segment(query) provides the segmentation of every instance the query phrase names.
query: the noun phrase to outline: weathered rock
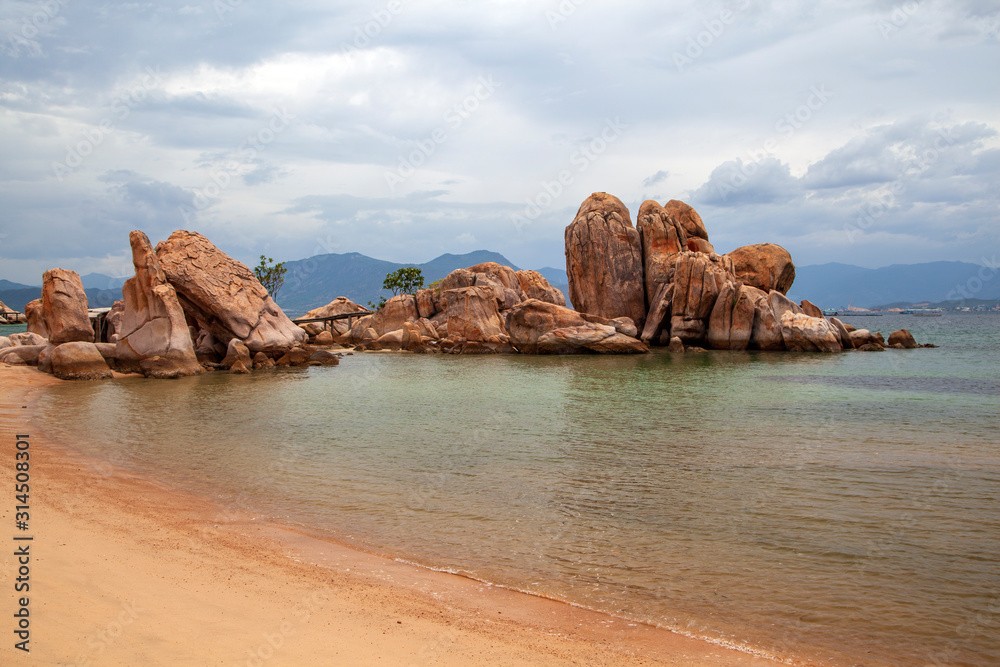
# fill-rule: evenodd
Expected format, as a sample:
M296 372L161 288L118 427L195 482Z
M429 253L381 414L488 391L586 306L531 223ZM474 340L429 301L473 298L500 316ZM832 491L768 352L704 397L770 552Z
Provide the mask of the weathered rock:
M660 335L661 331L665 331L668 343L670 338L669 331L669 317L673 288L673 283L659 285L650 303L650 309L640 337L643 342L648 344Z
M854 343L851 338L848 330L844 324L836 317L832 317L828 319L832 325L836 328L840 336L842 346L845 350L854 349L855 347Z
M900 329L890 334L888 341L888 346L899 345L906 349L914 349L919 347L911 333L906 329Z
M663 205L663 209L683 227L688 238L698 238L708 241L709 237L705 226L699 214L690 205L678 200L671 200Z
M426 318L422 318L417 321L416 325L421 336L432 339L437 339L441 337L438 332L438 331L433 322Z
M253 356L252 363L252 370L267 370L272 369L276 366L274 360L263 352L258 352Z
M682 340L677 337L671 337L668 344L667 348L668 352L673 353L685 353L685 347Z
M218 342L208 330L201 329L196 339L195 350L196 357L200 363L211 363L218 362L224 357L228 350L228 347Z
M380 336L392 331L401 330L405 322L414 322L419 318L414 295L402 294L389 299L384 306L373 315L370 326L376 330Z
M370 327L374 316L364 316L355 321L348 333L342 336L337 338L337 342L343 344L347 344L359 342L363 339L365 333Z
M404 324L402 340L402 349L414 352L426 352L427 350L421 331L420 326L416 323L408 322Z
M338 365L340 361L339 357L334 353L324 350L318 350L310 355L308 362L310 364L316 364L324 366L329 366Z
M333 335L330 331L322 331L314 337L314 343L317 345L326 346L333 345L335 341Z
M522 291L519 278L513 269L495 262L487 262L469 267L467 270L475 274L483 274L499 283L503 288L512 290L517 293ZM523 300L523 293L521 297Z
M780 320L785 347L788 351L819 352L839 352L843 350L840 340L839 331L824 318L817 318L802 314L785 311Z
M805 314L801 307L789 299L782 293L773 289L768 296L770 306L776 320L780 323L785 313L790 312L797 315L801 315Z
M857 329L849 332L849 336L854 345L855 348L860 348L869 344L878 344L872 333L867 329Z
M821 318L825 318L825 316L820 308L808 300L802 299L800 306L805 314L811 317Z
M675 270L671 309L672 313L670 327L671 336L679 337L686 345L699 344L705 340L709 319L718 296L726 284L733 281L732 275L726 262L720 256L685 251L679 255Z
M714 349L733 350L746 350L750 344L755 319L756 305L741 283L727 283L722 289L710 316L707 338L709 346Z
M687 249L693 252L697 252L707 254L711 254L715 252L714 246L707 240L696 237L688 237Z
M39 356L48 345L23 345L0 349L0 363L5 363L11 365L20 366L24 365L31 366L37 366L39 362Z
M239 358L229 367L229 372L233 374L250 374L252 371L252 367L246 363L246 362L243 358Z
M57 347L53 345L47 345L39 352L37 365L39 370L48 374L52 374L53 372L51 357L52 352Z
M388 349L397 350L402 348L404 335L404 329L401 328L397 330L388 332L379 337L375 342L377 343L378 349Z
M276 366L302 366L307 364L312 353L309 351L300 347L295 347L284 353L276 362Z
M417 292L415 296L418 314L422 318L432 318L437 311L437 300L435 297L435 290L431 289L422 289Z
M565 297L561 291L550 284L541 274L536 271L530 270L523 270L516 273L520 288L524 295L523 299L535 299L561 306L566 306Z
M68 380L85 380L108 379L112 378L113 374L104 358L93 342L74 341L58 345L51 353L51 361L53 374L61 379Z
M111 310L106 317L107 327L107 342L112 343L116 343L120 337L122 330L125 306L124 300L119 300L114 302Z
M777 291L785 295L795 280L795 268L790 253L778 244L762 243L738 248L726 254L732 260L735 277L745 284L753 286L765 292Z
M628 317L613 318L610 322L617 332L631 338L638 338L639 334L638 330L634 322Z
M116 345L113 343L94 343L95 346L110 367L115 368L117 361L117 354Z
M467 341L486 342L499 342L499 336L506 335L496 302L491 291L478 287L469 287L445 291L446 305L448 338L461 337Z
M249 348L241 340L233 338L229 341L227 353L224 359L222 360L221 365L228 368L238 362L242 362L242 365L248 368L252 368L252 362Z
M156 246L156 254L169 282L175 288L185 313L205 326L219 342L226 344L234 338L242 339L251 351L284 351L305 341L306 333L293 323L274 302L249 268L225 254L201 234L179 230Z
M169 283L150 242L142 231L131 231L130 240L135 276L126 280L122 289L124 303L116 345L116 358L121 367L130 370L141 370L141 360L156 357L161 359L155 366L157 378L197 375L202 372L183 310L173 286Z
M868 352L880 352L886 349L882 346L881 346L876 343L872 342L861 345L856 348L857 351Z
M28 302L25 307L25 314L27 321L27 332L37 334L47 340L49 336L49 331L45 321L42 302L41 298Z
M849 332L852 332L856 330L856 329L857 328L852 325L845 323L844 324L845 329Z
M494 277L484 273L477 273L475 286L492 292L497 303L498 310L502 311L508 310L523 300L523 293L507 288Z
M744 285L743 291L753 303L755 308L754 321L750 342L750 348L765 351L780 351L785 350L781 327L770 305L769 295L755 287Z
M43 275L42 300L42 310L45 326L49 333L48 340L55 345L68 342L94 342L94 333L88 314L88 301L80 278L77 272L56 268L46 271Z
M45 345L51 343L47 339L36 333L30 332L21 332L19 333L11 334L8 339L12 346L32 346Z
M565 230L565 244L570 293L570 299L577 310L608 318L629 317L638 324L644 323L646 313L641 242L638 231L633 227L628 210L618 198L606 193L596 193L583 202L574 220Z
M7 336L0 336L0 349L8 348L13 346L13 345Z
M534 299L529 299L515 306L507 315L507 327L511 342L520 352L530 354L569 354L590 352L609 353L648 353L648 348L640 341L617 332L613 326L589 322L579 313L564 307Z
M655 306L654 296L660 287L673 282L675 265L679 253L688 249L688 238L684 227L659 204L651 200L647 200L640 206L636 224L641 237L646 296L650 299L649 304L651 311Z
M311 310L302 317L302 319L312 319L354 313L369 313L368 309L355 303L346 297L338 297L324 306ZM316 336L325 330L326 324L321 322L301 324L309 336ZM338 335L347 333L350 328L347 319L332 321L333 334Z

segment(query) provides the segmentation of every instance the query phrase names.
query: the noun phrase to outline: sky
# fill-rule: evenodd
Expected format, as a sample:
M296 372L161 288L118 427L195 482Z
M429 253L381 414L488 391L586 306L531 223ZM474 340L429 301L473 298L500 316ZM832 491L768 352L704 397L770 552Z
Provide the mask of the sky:
M564 230L587 195L601 190L619 196L635 216L642 201L681 199L698 209L718 252L769 241L787 247L798 265L840 262L869 267L946 260L994 264L1000 243L1000 8L996 0L799 2L793 1L654 2L578 0L407 0L334 2L225 0L89 3L73 0L0 4L0 278L39 285L42 271L55 266L123 278L132 274L127 232L141 228L155 244L177 229L197 230L236 258L253 265L262 252L282 262L327 253L357 252L395 262L425 262L441 254L493 249L522 268L564 267Z

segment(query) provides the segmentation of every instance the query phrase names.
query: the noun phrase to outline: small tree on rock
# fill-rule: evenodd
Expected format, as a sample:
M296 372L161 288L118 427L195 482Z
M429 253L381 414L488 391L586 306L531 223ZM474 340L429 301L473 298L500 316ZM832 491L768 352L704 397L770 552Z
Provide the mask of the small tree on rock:
M415 267L404 267L387 274L382 287L383 289L392 291L394 297L402 294L413 294L424 286L424 280L421 270ZM385 305L386 299L380 296L380 300L377 305L369 301L369 306L373 309L380 309Z
M267 291L273 300L276 300L279 291L283 285L284 281L284 277L287 271L283 262L274 264L274 259L266 257L262 254L260 257L260 263L254 268L254 272L257 278Z

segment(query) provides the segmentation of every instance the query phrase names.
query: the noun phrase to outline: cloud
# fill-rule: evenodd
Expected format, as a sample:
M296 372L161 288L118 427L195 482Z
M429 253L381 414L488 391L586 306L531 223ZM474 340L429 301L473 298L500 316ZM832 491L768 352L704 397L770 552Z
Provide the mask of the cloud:
M664 170L660 170L643 180L642 187L651 187L663 182L670 176L669 172Z

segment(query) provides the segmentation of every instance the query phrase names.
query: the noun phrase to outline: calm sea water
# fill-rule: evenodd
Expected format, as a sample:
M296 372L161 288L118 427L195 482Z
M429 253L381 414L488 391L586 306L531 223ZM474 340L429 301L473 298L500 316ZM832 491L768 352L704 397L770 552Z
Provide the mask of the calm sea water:
M332 533L387 554L701 636L788 656L807 655L839 664L1000 665L1000 316L954 314L940 318L882 317L846 321L887 333L902 326L941 349L824 355L721 353L627 357L461 357L368 354L346 357L341 366L238 376L216 374L170 382L145 380L62 384L43 399L39 412L49 434L105 460L134 468L226 503Z

